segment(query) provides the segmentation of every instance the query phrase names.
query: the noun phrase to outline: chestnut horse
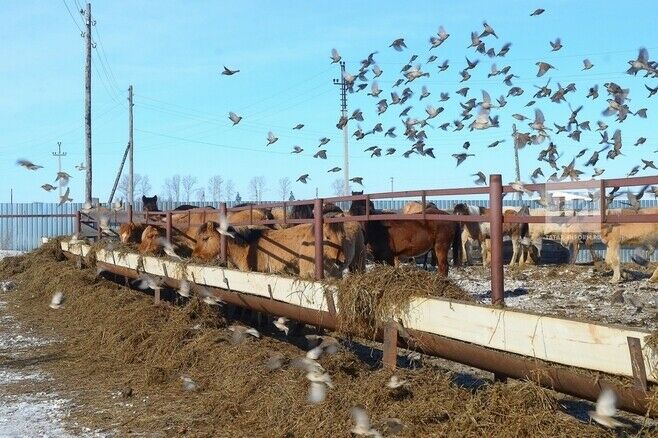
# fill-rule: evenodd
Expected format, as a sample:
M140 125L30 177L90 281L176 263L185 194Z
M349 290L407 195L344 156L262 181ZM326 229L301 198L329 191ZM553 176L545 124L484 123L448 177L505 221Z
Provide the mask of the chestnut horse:
M296 274L304 278L313 278L315 270L315 240L313 224L302 224L279 230L267 228L229 228L235 238L227 237L227 258L230 264L240 270L273 273L286 272ZM347 263L344 248L346 238L343 223L323 224L323 255L325 276L338 277ZM209 222L199 229L193 256L205 260L211 260L219 255L221 237L215 222Z
M437 262L437 269L440 274L447 276L448 272L448 255L451 245L453 246L453 253L457 254L458 250L455 246L458 242L455 238L458 227L458 223L430 220L376 220L372 219L364 224L364 233L366 245L370 250L375 261L398 266L400 257L416 257L424 254L433 248ZM355 200L350 207L349 214L355 216L366 215L366 200ZM370 201L370 214L374 216L381 216L385 218L386 212L375 209L374 204ZM450 214L444 211L433 208L428 208L425 213L432 214Z

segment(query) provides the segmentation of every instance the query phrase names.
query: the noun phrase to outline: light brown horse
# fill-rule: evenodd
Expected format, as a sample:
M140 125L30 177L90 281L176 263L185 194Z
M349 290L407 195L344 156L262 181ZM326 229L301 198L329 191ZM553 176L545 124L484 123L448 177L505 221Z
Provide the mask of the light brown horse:
M160 255L162 252L162 246L160 240L163 234L161 229L157 227L152 225L147 225L144 229L141 236L141 242L139 246L139 250L140 254L147 255Z
M235 236L234 238L227 237L227 259L231 265L243 271L252 271L272 273L286 272L296 274L303 278L313 278L315 270L315 240L313 224L302 224L280 230L265 228L249 228L231 229ZM347 262L344 247L346 239L345 231L342 223L332 223L323 225L323 255L325 276L338 277ZM193 256L205 260L211 260L219 255L221 234L217 231L217 224L209 222L199 230Z

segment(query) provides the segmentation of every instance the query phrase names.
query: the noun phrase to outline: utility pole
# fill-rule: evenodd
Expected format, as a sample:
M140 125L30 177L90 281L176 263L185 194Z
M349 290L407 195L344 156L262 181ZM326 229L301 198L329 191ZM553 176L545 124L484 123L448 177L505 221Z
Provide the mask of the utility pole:
M58 152L52 152L53 156L57 157L58 161L58 172L62 171L61 161L62 157L66 157L67 153L61 151L61 142L57 142L58 150ZM62 196L62 188L63 188L61 179L59 179L58 182L59 191L59 195Z
M133 172L134 156L133 128L133 89L132 85L128 88L129 120L129 165L128 169L129 173L128 190L128 203L130 206L134 206L134 176Z
M86 30L85 34L86 42L85 84L85 160L86 170L85 193L85 202L91 204L92 200L92 141L91 118L91 78L92 40L91 29L93 22L91 12L91 4L87 3L84 19Z
M394 192L394 177L390 177L391 191L392 192Z
M348 131L347 120L343 127L344 162L343 166L344 180L344 195L350 195L349 190L349 160ZM341 60L340 65L341 74L340 80L336 79L333 80L334 85L340 86L341 94L341 116L347 118L347 84L344 77L345 69L345 62Z

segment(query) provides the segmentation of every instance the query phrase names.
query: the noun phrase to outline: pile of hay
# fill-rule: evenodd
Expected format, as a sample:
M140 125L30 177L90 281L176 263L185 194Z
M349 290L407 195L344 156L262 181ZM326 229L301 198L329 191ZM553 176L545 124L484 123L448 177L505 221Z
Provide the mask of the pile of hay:
M395 267L386 265L376 265L366 272L352 274L338 282L333 284L337 285L338 314L340 331L347 333L358 333L362 336L372 339L377 331L385 321L401 319L409 313L409 306L412 298L440 297L465 301L474 301L472 296L446 278L436 274L410 266Z
M336 354L320 359L335 384L321 405L307 404L308 383L302 371L288 364L306 352L292 344L291 340L300 342L304 338L278 340L276 332L235 345L230 343L231 333L225 329L226 321L217 311L192 299L178 307L166 303L155 308L149 295L131 290L99 277L92 269L77 270L73 262L65 261L54 242L28 255L0 261L0 279L13 278L20 287L5 296L9 303L6 309L17 316L20 322L59 341L50 346L52 359L40 365L54 377L55 390L75 401L70 420L92 429L112 430L120 436L134 434L177 436L348 436L352 423L349 410L356 405L364 405L375 428L384 432L387 418L398 418L405 426L398 436L411 437L434 436L577 436L581 437L612 436L597 426L581 422L564 413L551 395L530 382L490 383L474 390L457 386L450 372L430 366L415 370L398 370L397 374L409 382L405 391L392 391L385 386L392 372L363 363L352 350L344 348ZM456 298L465 298L434 275L432 294L441 293ZM47 307L55 290L65 293L64 308L57 312ZM387 288L395 275L380 269L374 274L379 288ZM400 297L427 289L419 283L400 283ZM188 375L200 385L197 392L184 391L180 375ZM283 356L284 367L271 371L265 363L275 354ZM400 277L407 280L416 274L404 270ZM395 306L393 300L375 306ZM122 394L133 394L124 399Z

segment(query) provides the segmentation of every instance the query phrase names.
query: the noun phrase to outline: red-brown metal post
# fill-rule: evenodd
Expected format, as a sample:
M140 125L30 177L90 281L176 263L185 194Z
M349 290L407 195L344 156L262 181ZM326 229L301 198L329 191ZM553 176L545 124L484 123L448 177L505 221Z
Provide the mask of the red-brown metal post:
M314 200L314 223L313 221L314 229L315 255L315 279L319 280L323 279L324 272L323 255L323 216L322 212L323 206L322 207L323 202L320 198Z
M128 223L132 223L133 221L133 208L131 204L129 204L127 209L128 217Z
M166 211L166 238L168 242L171 242L172 236L172 214L170 211Z
M397 324L393 321L389 321L384 325L383 340L383 363L385 367L395 369L397 364L397 356L398 334Z
M606 223L607 215L607 206L606 189L606 185L604 180L600 180L599 196L600 198L600 213L601 223Z
M503 261L503 223L502 200L502 178L500 174L494 174L490 176L489 198L490 230L490 255L491 259L490 263L491 275L491 296L492 304L498 306L504 306L504 284Z
M222 234L220 236L220 263L225 266L227 262L227 246L226 235ZM219 211L220 217L224 220L228 221L227 214L227 206L226 202L221 202L219 206Z
M75 225L74 223L75 234L76 234L78 238L80 238L81 230L81 213L79 210L75 212Z

